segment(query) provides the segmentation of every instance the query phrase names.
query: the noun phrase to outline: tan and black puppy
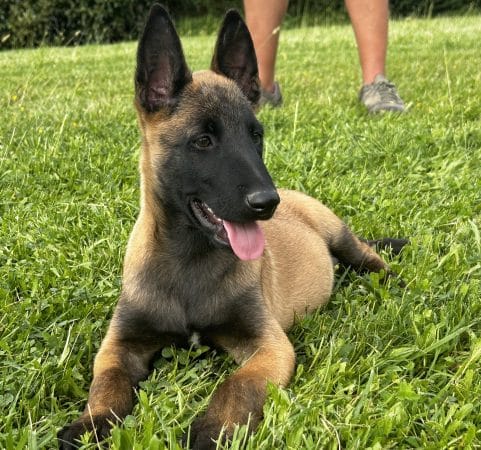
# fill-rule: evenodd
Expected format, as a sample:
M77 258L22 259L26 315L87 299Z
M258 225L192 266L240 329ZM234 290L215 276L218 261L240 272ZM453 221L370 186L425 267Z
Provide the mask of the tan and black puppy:
M211 449L222 430L228 438L236 425L249 423L253 430L261 419L268 381L285 387L292 376L295 362L294 350L285 333L295 320L327 302L333 286L335 259L354 268L388 272L388 267L367 243L360 241L334 213L314 199L297 192L277 191L262 160L263 130L253 111L259 98L258 69L251 37L240 15L234 11L228 12L220 30L210 70L192 74L186 64L179 38L167 13L160 5L152 8L139 45L135 80L136 104L143 143L140 165L141 179L141 210L128 244L124 267L122 292L108 331L95 360L94 375L86 408L81 417L59 433L60 449L71 449L85 431L94 429L99 438L107 435L112 424L132 411L135 386L148 375L149 363L162 346L187 343L193 332L229 352L241 367L217 389L205 414L194 422L190 434L190 445L196 449ZM399 249L404 241L386 241Z

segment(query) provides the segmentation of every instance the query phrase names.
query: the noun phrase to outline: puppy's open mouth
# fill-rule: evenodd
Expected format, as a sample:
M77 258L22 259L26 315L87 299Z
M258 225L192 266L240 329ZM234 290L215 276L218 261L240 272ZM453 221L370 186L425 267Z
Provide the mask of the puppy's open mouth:
M244 223L231 222L222 219L216 215L213 211L206 203L199 200L191 200L190 205L194 215L201 226L213 234L216 241L231 248L236 255L242 260L250 260L259 258L263 253L265 241L262 230L256 221Z
M217 241L228 246L230 245L226 230L225 229L223 224L223 220L216 216L210 207L205 203L198 200L192 200L191 203L191 208L196 218L203 227L213 232L215 237Z

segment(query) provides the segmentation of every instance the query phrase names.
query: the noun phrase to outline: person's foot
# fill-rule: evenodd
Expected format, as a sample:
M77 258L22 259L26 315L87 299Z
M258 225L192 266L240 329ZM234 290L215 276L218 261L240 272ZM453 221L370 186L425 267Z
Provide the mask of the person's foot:
M273 107L278 107L282 105L283 99L279 84L276 80L274 83L274 87L272 92L262 89L261 90L261 96L259 102L259 108L267 104Z
M369 113L374 113L386 111L397 112L401 112L405 111L405 107L404 103L397 92L395 85L385 78L382 74L377 74L373 83L364 85L359 92L359 99L366 107Z

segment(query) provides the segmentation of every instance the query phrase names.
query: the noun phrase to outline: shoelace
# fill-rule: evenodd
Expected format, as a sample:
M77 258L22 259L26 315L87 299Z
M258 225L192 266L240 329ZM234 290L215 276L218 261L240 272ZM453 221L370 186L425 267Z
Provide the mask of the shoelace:
M395 102L397 103L401 101L399 96L396 91L395 85L387 81L380 81L370 86L370 90L377 92L380 96L382 102Z

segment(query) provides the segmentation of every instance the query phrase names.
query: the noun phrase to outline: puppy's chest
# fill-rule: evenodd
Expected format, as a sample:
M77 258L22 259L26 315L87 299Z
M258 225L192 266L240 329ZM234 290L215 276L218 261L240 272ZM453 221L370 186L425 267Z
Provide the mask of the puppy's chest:
M179 305L184 315L187 326L190 330L200 331L209 328L222 326L230 322L239 321L241 316L257 309L262 304L261 289L260 284L244 276L244 268L237 264L230 264L219 258L208 258L194 262L177 266L175 270L170 270L171 277L161 277L162 290L168 292L169 302Z
M236 330L242 333L247 333L254 326L252 316L258 316L257 311L261 309L261 305L262 301L257 288L251 287L245 287L232 292L230 289L221 289L213 294L202 295L202 293L191 297L184 304L183 309L188 330L201 333L201 335L212 332L232 332Z
M214 333L236 332L244 334L253 332L262 317L263 304L259 286L237 283L228 277L212 278L204 272L194 277L186 273L181 276L157 277L137 287L138 293L138 298L142 298L142 302L123 302L119 303L120 328L128 331L132 338L136 335L154 338L164 335L175 335L184 338L189 338L195 331L203 335Z

